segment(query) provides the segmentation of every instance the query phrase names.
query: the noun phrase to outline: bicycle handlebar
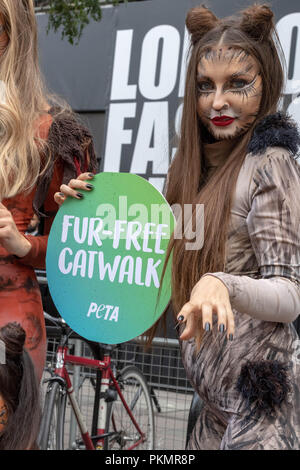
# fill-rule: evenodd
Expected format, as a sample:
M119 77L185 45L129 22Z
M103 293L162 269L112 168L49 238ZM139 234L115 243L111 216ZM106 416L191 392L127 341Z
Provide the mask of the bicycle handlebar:
M60 338L62 336L63 330L65 330L69 337L73 338L74 339L80 339L86 341L85 339L72 330L70 326L60 317L54 317L44 311L44 318L49 322L50 322L56 326L52 326L46 325L46 330L50 337Z
M67 324L63 319L64 318L58 317L54 317L49 314L48 313L44 311L44 318L49 321L55 324L56 325L65 326L69 328Z
M94 344L100 346L100 348L110 351L119 346L118 344L110 345L89 340L81 336L72 329L61 317L54 317L44 311L44 318L50 322L55 324L55 326L47 326L46 328L48 333L55 337L60 337L62 334L62 329L66 329L71 338L76 339L80 339L88 344Z

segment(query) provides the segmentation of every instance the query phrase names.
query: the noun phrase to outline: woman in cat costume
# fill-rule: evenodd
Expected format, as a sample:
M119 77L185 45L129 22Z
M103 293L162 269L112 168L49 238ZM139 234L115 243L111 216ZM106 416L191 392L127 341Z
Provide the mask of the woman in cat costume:
M169 169L165 194L170 205L194 204L195 213L197 204L204 204L204 243L201 249L186 249L191 242L188 232L182 237L172 237L167 254L172 253L172 307L177 321L183 362L189 379L204 403L188 443L187 449L265 449L300 449L300 358L297 333L292 323L300 312L300 168L295 158L300 141L296 124L277 108L283 86L283 72L279 54L280 49L274 26L272 11L265 5L253 5L236 16L220 19L204 7L193 8L187 15L186 24L191 36L191 47L187 72L181 127L178 149ZM55 195L60 204L66 196L75 196L77 189L84 189L84 176L62 188L63 195ZM150 344L158 325L147 332Z

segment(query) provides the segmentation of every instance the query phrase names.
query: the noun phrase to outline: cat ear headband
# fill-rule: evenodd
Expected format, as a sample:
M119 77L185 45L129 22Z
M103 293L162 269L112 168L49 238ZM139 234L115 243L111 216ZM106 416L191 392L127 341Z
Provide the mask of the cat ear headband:
M235 19L231 24L239 28L251 38L257 41L264 41L268 39L274 27L274 15L271 9L266 5L261 5L255 4L241 12L239 19ZM204 6L200 6L192 9L188 13L186 19L186 25L189 32L190 32L192 44L194 45L211 30L218 26L222 26L229 18L221 19L217 18L209 9Z

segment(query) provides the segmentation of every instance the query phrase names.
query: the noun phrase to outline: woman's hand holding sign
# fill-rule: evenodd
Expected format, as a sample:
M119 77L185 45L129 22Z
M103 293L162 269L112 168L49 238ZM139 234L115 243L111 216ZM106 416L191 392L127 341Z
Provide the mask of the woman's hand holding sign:
M49 236L46 257L47 279L52 298L58 311L72 329L82 336L90 340L110 344L115 344L128 341L144 333L154 324L165 309L171 297L170 277L171 273L171 263L167 265L163 282L160 281L170 236L174 229L175 219L171 209L162 195L153 185L140 176L128 173L103 172L94 176L86 173L66 185L61 186L61 194L56 194L56 201L60 204L68 198L67 203L62 204L54 219ZM83 199L77 193L88 190ZM93 191L89 185L91 179L93 183ZM80 204L75 199L82 199Z
M232 340L234 333L234 317L232 312L228 290L221 280L214 276L206 275L201 278L194 287L191 293L190 300L182 307L176 319L181 322L186 322L185 328L180 337L181 340L187 340L195 336L196 329L198 328L200 318L201 317L203 329L209 332L212 328L212 314L218 314L218 329L221 333L227 330L227 338Z
M86 183L86 180L91 180L95 177L93 173L81 173L77 179L71 179L68 185L64 184L60 186L60 192L55 193L54 198L57 204L60 205L65 201L67 196L79 199L83 199L83 194L79 191L90 191L93 189L93 185L89 183Z
M11 254L15 255L19 257L23 257L29 253L31 246L30 242L26 239L18 229L16 225L11 212L0 202L0 244Z

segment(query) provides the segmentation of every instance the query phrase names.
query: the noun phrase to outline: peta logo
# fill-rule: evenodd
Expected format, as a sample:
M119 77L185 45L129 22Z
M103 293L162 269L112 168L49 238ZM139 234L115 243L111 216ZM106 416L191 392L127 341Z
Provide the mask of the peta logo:
M97 319L101 319L105 320L118 322L119 308L120 307L116 306L101 304L98 307L98 303L92 302L89 307L89 309L87 313L87 317L91 317L94 314Z

